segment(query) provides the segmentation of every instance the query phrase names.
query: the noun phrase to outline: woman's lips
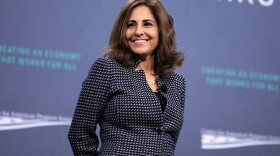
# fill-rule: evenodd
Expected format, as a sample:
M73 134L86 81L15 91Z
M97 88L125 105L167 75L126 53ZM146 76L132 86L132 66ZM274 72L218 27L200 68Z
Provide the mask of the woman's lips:
M134 45L139 46L141 46L145 44L148 40L146 39L135 39L137 40L132 40L134 44Z
M148 41L146 40L141 39L139 40L135 40L134 43L143 43Z

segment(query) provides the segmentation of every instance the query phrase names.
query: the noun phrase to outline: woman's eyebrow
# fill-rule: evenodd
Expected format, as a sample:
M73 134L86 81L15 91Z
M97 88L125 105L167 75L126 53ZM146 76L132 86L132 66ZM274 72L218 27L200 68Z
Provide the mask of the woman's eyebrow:
M136 22L136 20L128 20L128 22Z
M141 21L146 22L151 22L156 23L156 22L150 19L144 19ZM135 22L136 24L136 20L130 20L127 22Z
M150 19L144 19L143 22L151 22L156 23L156 22Z

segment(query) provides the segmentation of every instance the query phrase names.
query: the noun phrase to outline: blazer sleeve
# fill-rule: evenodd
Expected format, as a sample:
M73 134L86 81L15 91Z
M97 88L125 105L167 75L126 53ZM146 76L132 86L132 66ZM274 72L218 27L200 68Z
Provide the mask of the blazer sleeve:
M184 111L185 106L185 102L186 90L186 81L184 77L182 77L182 84L181 88L182 86L181 90L180 95L181 93L181 105Z
M98 138L96 134L96 126L102 118L103 112L105 105L109 99L110 77L110 72L108 66L108 62L104 59L100 58L93 64L86 78L83 82L82 87L77 104L73 117L68 136L69 141L71 145L74 155L84 156L89 155L97 155L97 150L99 142Z

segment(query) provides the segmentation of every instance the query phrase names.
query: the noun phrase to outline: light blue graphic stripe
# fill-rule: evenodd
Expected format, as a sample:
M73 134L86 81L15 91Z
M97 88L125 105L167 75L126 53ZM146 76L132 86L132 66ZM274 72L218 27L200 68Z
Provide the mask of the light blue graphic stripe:
M237 143L231 144L217 144L207 145L203 144L201 148L204 149L220 149L237 148L251 146L268 145L280 145L280 141L254 141L250 142Z
M15 130L21 129L32 128L38 127L53 126L66 126L70 125L71 122L69 121L55 121L49 122L51 121L48 121L44 122L32 123L22 124L22 123L18 125L12 125L0 126L0 131Z

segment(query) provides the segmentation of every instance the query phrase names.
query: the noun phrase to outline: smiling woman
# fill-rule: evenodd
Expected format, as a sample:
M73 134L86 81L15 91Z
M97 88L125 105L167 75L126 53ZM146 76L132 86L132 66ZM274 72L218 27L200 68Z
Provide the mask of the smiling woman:
M167 11L161 3L157 0L142 0L136 1L128 1L122 9L117 17L110 36L109 46L106 52L105 56L112 58L116 61L123 66L127 67L131 66L135 63L135 59L140 57L134 54L127 39L127 34L135 31L138 26L138 31L142 31L144 36L144 30L151 30L155 29L153 33L158 33L158 42L156 47L153 52L154 60L154 66L155 72L159 77L164 78L168 77L174 71L176 67L181 66L184 59L183 53L178 52L176 49L175 31L174 30L173 18L169 15ZM141 22L131 18L143 18ZM144 11L145 9L145 13L139 11L139 10ZM146 15L147 19L144 18ZM136 32L136 34L140 32ZM148 35L146 32L146 36ZM140 25L142 28L141 30Z
M158 28L157 23L152 14L149 8L145 6L139 6L132 11L129 21L127 25L126 36L126 38L129 44L131 50L134 54L139 56L143 60L149 59L149 58L153 53L154 49L157 47L159 38Z
M122 9L117 18L112 30L108 48L105 54L105 58L98 59L93 65L83 85L68 136L75 155L97 155L101 156L110 155L153 155L170 156L174 155L175 146L183 123L183 119L185 98L185 79L180 75L175 72L176 67L180 66L184 59L183 54L176 51L175 33L173 26L173 20L159 0L129 0ZM96 126L98 123L101 127L100 131L101 145L100 151L97 150L99 141L96 132Z

